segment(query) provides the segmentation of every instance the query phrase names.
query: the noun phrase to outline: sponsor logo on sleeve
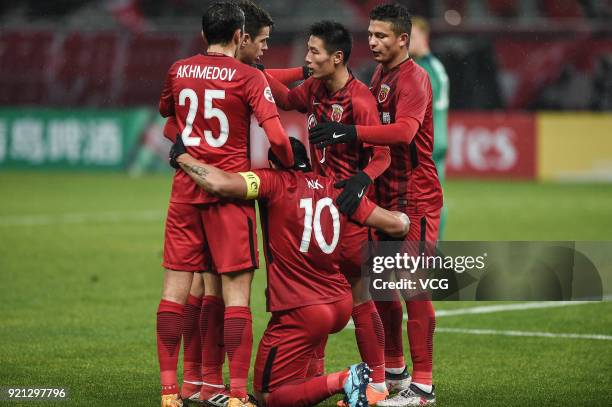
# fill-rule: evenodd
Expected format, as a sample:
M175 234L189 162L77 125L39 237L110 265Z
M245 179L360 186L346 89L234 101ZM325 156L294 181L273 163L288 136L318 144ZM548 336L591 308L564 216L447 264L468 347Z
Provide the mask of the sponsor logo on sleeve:
M266 87L264 90L264 96L266 99L267 100L272 103L275 103L274 97L273 96L270 87Z

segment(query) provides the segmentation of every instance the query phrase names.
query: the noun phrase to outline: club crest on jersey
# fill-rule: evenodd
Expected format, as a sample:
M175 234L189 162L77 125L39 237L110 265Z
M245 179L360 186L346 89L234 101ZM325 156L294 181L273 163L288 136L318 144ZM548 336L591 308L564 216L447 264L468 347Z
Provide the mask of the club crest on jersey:
M266 87L264 90L264 96L266 99L267 100L272 103L275 103L275 101L271 90L270 87Z
M343 119L342 118L344 110L342 106L337 104L333 104L335 105L332 105L332 112L330 116L331 121L339 122Z
M308 116L307 123L308 129L312 129L314 127L318 124L315 114L311 114Z
M378 102L381 103L385 102L387 99L391 89L389 85L383 84L382 86L381 84L380 90L378 94Z

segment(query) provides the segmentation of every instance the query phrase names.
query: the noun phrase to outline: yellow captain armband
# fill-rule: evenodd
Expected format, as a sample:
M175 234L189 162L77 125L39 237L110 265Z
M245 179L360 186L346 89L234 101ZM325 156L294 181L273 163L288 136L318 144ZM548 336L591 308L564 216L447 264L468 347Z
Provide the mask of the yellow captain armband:
M254 199L258 198L260 182L260 178L253 172L249 171L250 172L238 172L244 179L246 183L247 189L246 199Z

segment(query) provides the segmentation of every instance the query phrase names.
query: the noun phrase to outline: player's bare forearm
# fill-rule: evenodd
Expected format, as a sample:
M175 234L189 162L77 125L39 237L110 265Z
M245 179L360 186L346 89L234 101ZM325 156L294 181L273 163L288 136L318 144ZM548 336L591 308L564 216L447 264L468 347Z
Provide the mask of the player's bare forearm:
M394 211L392 212L377 206L366 220L365 225L371 227L375 228L392 237L397 238L401 238L408 234L410 225L410 221L407 215L401 212Z
M244 199L246 196L247 189L244 180L239 174L233 173L228 173L213 166L204 163L194 158L188 154L183 154L176 159L182 169L193 179L196 184L211 194L223 197Z

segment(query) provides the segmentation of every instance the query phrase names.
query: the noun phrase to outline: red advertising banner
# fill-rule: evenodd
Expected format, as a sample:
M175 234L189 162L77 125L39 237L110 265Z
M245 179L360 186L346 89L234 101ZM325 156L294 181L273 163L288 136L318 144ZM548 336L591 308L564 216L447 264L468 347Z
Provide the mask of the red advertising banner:
M536 179L536 154L535 115L524 113L468 113L458 112L449 114L447 166L447 177L452 178L496 178L519 179ZM267 167L267 152L269 145L262 130L254 119L251 125L251 160L254 168ZM306 117L298 112L280 112L282 122L289 136L295 137L307 144Z
M448 178L459 178L464 177L481 178L536 179L536 142L535 115L526 113L469 113L455 112L449 114L448 135L447 174Z

